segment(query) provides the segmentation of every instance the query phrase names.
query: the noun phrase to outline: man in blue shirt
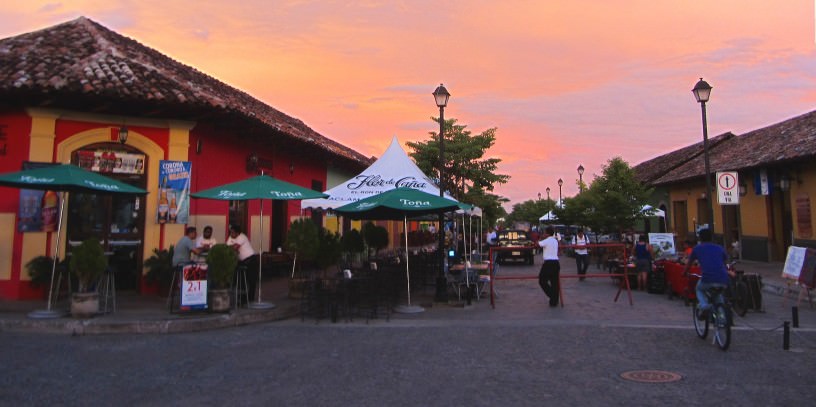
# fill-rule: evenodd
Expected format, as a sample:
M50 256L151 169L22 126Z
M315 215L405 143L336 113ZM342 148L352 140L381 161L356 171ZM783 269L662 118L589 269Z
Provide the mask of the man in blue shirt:
M174 254L172 260L172 265L175 267L191 261L191 253L196 254L196 255L201 253L201 249L196 247L195 243L197 232L195 227L187 227L185 231L186 233L177 243L174 248Z
M728 256L724 248L716 244L712 243L712 233L710 229L702 229L699 233L700 243L693 248L685 267L685 274L689 271L691 264L696 260L699 264L702 276L697 284L696 291L700 312L699 319L705 319L706 314L712 305L708 301L705 292L710 289L716 287L727 287L729 283L729 276L727 272L726 264Z

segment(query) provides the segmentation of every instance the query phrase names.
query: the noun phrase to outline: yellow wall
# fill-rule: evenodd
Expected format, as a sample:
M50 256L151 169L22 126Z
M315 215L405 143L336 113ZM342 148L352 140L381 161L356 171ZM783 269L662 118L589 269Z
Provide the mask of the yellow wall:
M801 239L816 240L816 224L813 223L816 221L816 213L814 211L816 196L816 165L809 168L803 168L800 172L796 173L795 178L791 183L792 214L793 218L792 221L794 228L794 238ZM799 230L797 219L797 207L796 198L802 193L806 194L810 200L811 228L811 236L802 236Z
M768 226L766 206L766 197L762 195L756 195L754 191L753 185L747 183L748 187L746 196L740 197L740 217L741 231L743 235L767 237L769 232Z
M13 248L15 219L16 215L15 213L0 213L0 280L9 280L11 277L11 267ZM27 274L23 272L24 278L28 279ZM45 247L44 243L41 247ZM27 263L27 259L23 264Z

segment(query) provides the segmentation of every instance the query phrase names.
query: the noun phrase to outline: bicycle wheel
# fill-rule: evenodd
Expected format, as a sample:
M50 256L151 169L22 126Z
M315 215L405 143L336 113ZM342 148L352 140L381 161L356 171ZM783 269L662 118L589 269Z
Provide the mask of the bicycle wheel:
M734 312L738 315L742 317L747 313L748 307L748 298L749 294L748 287L746 283L742 281L737 281L734 287L734 291L732 300L732 304Z
M692 308L692 313L693 321L696 333L701 339L705 339L707 335L709 326L709 317L704 320L699 320L697 316L698 312L698 305L694 305Z
M730 344L731 336L731 313L730 309L722 304L716 304L712 309L713 313L710 315L713 322L715 331L714 334L714 341L719 347L723 351L727 350Z

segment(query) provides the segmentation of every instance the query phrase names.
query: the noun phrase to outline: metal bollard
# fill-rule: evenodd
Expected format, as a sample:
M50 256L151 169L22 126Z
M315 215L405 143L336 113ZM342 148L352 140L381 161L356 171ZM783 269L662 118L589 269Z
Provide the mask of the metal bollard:
M799 319L798 306L793 306L792 309L792 315L793 327L795 328L799 328Z
M790 346L790 322L788 321L784 321L783 342L783 350L789 350Z

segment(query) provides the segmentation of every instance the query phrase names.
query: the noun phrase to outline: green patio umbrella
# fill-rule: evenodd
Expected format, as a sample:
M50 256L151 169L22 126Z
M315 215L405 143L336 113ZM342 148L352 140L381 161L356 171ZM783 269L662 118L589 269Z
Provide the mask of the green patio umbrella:
M51 280L49 291L47 309L35 311L28 315L33 318L53 318L58 317L62 314L52 311L52 299L53 283L60 244L60 239L65 198L65 192L80 192L106 194L147 194L145 190L81 168L70 164L57 164L39 168L9 173L0 174L0 186L4 186L25 189L58 191L62 193L59 203L59 217L57 229L57 240L54 251Z
M40 168L9 173L0 174L0 186L6 186L26 189L59 191L64 192L98 192L114 194L147 194L145 190L81 168L70 164L59 164Z
M405 313L415 313L425 311L422 307L411 305L410 280L408 258L407 221L409 217L452 211L459 208L458 202L410 188L397 188L335 209L337 213L356 219L403 220L404 224L406 252L406 271L408 302L407 306L399 306L394 310Z
M240 181L234 182L211 188L191 194L191 197L195 198L221 200L252 200L257 199L261 201L260 220L260 243L261 253L263 249L263 199L278 200L296 200L320 198L326 198L328 195L262 174ZM258 309L273 308L274 304L262 303L261 298L261 279L262 263L259 258L258 279L258 290L257 301L249 306Z

